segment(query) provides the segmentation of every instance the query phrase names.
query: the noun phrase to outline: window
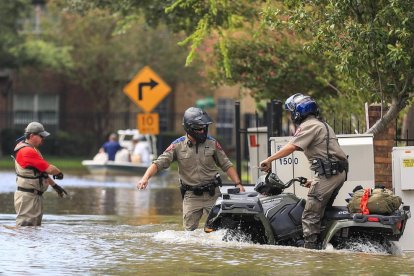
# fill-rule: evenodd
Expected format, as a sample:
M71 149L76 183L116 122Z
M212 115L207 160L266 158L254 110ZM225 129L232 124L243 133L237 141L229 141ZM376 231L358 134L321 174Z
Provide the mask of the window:
M15 128L23 128L29 123L33 121L37 121L50 128L56 130L58 127L59 117L58 119L59 111L59 95L41 94L30 95L28 94L15 94L13 99L14 123Z
M234 146L233 140L234 128L234 118L235 114L234 107L234 99L220 98L219 97L217 105L217 122L216 126L217 132L217 136L221 143L229 146Z

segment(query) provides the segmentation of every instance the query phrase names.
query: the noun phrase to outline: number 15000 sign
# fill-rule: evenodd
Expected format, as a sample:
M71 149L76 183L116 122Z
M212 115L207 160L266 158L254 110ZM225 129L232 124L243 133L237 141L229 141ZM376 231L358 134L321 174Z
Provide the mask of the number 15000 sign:
M279 159L280 165L289 165L293 164L297 165L298 163L298 158L286 157Z

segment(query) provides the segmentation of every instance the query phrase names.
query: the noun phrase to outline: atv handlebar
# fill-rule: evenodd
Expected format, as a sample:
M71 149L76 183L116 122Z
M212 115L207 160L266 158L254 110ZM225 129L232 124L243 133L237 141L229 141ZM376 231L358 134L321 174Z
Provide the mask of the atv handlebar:
M299 182L300 186L304 187L307 182L307 178L303 177L296 177L298 178L294 178L289 181L285 184L285 189L290 187L294 182Z

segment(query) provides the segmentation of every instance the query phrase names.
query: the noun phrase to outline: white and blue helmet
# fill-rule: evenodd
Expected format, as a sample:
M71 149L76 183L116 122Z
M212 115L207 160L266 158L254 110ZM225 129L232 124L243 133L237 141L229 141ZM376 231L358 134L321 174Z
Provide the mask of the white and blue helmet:
M315 100L313 100L310 96L306 96L300 93L298 93L289 97L285 102L285 109L291 112L291 116L292 120L295 124L300 124L306 117L310 115L319 116L319 108Z

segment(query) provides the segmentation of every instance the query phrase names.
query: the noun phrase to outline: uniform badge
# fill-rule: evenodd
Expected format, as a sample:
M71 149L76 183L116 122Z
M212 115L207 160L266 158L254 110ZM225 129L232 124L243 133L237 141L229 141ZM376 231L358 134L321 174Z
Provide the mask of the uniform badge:
M218 142L217 140L216 142L216 148L219 150L223 151L222 147L221 146Z

